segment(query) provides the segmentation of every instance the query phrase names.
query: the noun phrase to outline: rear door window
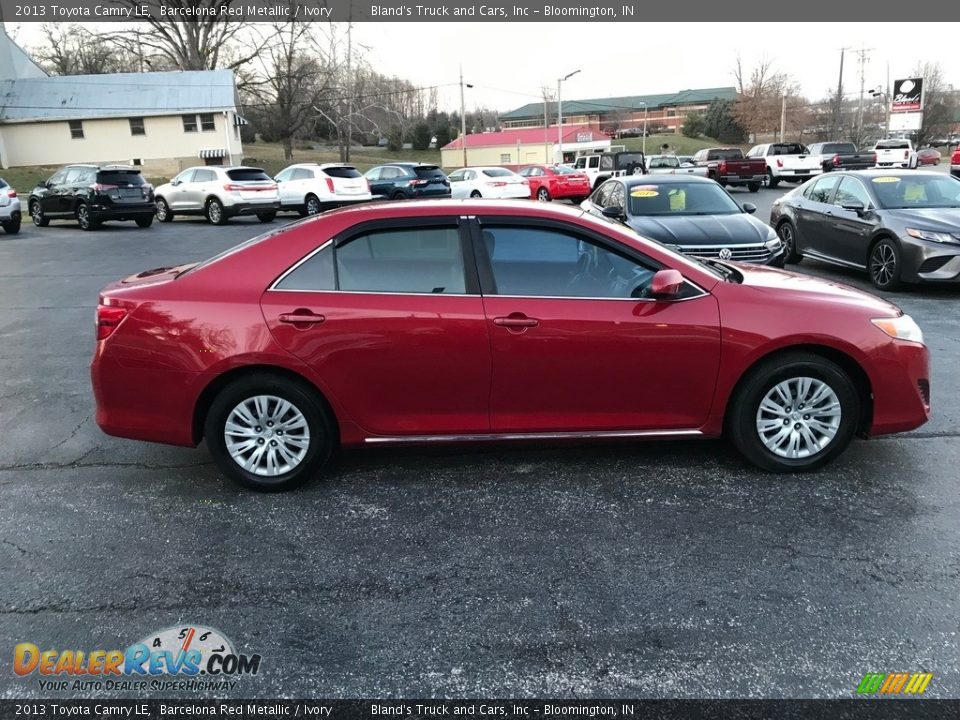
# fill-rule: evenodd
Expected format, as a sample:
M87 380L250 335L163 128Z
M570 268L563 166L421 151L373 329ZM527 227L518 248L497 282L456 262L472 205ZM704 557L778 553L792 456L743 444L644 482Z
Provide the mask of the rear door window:
M199 183L212 182L216 180L216 172L212 170L196 169L194 174L192 182Z
M447 227L429 227L377 230L352 239L336 249L336 264L340 290L358 292L435 294L464 294L466 289L464 263L459 229L455 226Z
M323 169L323 172L327 175L334 178L355 178L362 177L362 175L355 167L349 166L337 166L335 167L328 167Z
M97 173L96 178L97 182L108 185L114 185L122 187L135 186L141 186L146 184L141 173L136 171L114 170L103 170Z

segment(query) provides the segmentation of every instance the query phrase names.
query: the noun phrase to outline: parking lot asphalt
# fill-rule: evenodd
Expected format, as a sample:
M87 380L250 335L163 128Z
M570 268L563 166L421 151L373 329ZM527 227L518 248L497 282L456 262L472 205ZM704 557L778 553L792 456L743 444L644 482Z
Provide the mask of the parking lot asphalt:
M122 649L159 629L193 623L220 629L241 652L262 654L261 670L217 696L248 697L852 697L864 672L933 672L928 697L960 697L960 544L957 490L960 350L959 288L916 288L888 295L921 323L932 353L933 420L919 430L890 438L856 442L840 460L814 475L773 476L750 469L724 442L384 451L343 454L328 477L293 493L269 497L240 491L218 474L207 452L119 440L102 435L94 423L89 377L97 290L107 282L150 267L202 259L265 230L256 220L236 219L224 228L189 219L141 230L125 222L88 234L62 222L0 240L0 697L144 696L127 690L50 692L12 673L13 644L30 641L45 649ZM868 289L864 276L806 261L795 269ZM757 203L762 219L784 187L735 197ZM152 696L196 696L192 691L153 691Z

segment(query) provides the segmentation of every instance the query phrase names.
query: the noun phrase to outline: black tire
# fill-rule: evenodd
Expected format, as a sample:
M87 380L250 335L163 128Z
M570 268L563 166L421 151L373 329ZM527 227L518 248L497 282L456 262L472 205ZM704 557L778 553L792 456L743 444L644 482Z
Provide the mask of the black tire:
M475 190L471 192L470 197L475 199L478 198L482 198L482 194L477 190Z
M91 231L96 229L99 227L100 223L92 219L86 203L81 202L76 206L75 214L77 221L81 229L85 231Z
M405 193L401 191L396 191L391 197L392 200L405 200L409 198Z
M6 222L2 224L4 231L8 234L16 234L20 232L21 226L21 219L17 218L17 219Z
M776 232L783 245L783 254L785 263L800 263L804 257L797 251L796 244L796 233L795 229L790 221L783 221L777 227Z
M797 352L770 358L752 369L741 382L731 403L727 418L727 432L737 449L754 465L770 472L801 472L815 469L835 458L845 450L855 435L861 417L861 400L853 381L841 367L821 356L809 353ZM800 378L811 378L829 387L839 402L841 414L833 437L822 448L806 457L793 458L783 457L775 453L764 444L759 427L760 406L766 395L776 386L785 381ZM799 405L795 408L788 406L792 415L784 418L784 430L792 423L796 429L809 416L803 413L803 407ZM780 422L768 415L768 422ZM790 428L791 437L800 435Z
M320 214L323 210L322 204L316 196L311 194L307 196L306 195L304 207L304 216Z
M44 216L41 203L36 199L29 204L29 209L34 225L38 227L48 227L50 220Z
M164 198L160 197L156 199L156 216L158 221L163 222L172 222L174 218L174 214L170 209Z
M896 242L888 238L882 238L871 247L868 260L868 270L871 281L878 290L885 291L892 291L898 289L901 285L902 264L900 249Z
M273 222L276 217L277 213L273 210L272 212L260 213L257 214L258 219L263 223Z
M274 375L260 373L241 378L225 387L216 397L210 407L205 424L206 443L219 469L231 480L243 487L259 492L279 492L293 489L316 477L328 462L337 443L335 425L324 403L310 387L303 383ZM274 476L258 475L242 467L230 454L224 435L227 420L234 408L244 401L259 395L267 395L280 398L292 404L303 415L309 430L309 443L305 456L294 468L285 473Z
M755 193L759 191L761 183L757 182L750 182L746 184L750 193Z
M154 218L153 214L140 217L136 218L135 222L139 228L147 228L151 227Z
M545 187L540 187L537 191L536 196L536 200L543 202L548 202L552 199L550 195L549 190Z
M773 176L772 172L768 168L767 175L767 186L772 189L777 187L779 185L780 179Z
M223 225L227 223L228 219L222 203L216 198L210 198L206 204L205 211L208 221L215 225Z

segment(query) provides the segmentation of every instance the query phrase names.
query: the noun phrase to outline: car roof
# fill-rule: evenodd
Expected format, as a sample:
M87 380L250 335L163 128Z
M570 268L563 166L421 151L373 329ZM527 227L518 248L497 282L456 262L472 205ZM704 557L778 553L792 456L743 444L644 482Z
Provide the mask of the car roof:
M870 169L851 171L841 171L836 174L848 175L868 179L879 176L887 176L907 178L918 177L950 177L944 173L932 171L901 169L870 168Z

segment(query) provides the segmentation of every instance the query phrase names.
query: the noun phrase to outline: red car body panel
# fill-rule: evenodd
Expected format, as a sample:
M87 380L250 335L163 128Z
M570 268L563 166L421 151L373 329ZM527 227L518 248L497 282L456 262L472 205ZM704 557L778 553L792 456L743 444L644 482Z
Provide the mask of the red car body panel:
M592 190L589 178L581 173L559 174L551 165L529 165L522 169L533 167L539 168L546 174L534 176L525 176L530 186L532 199L536 199L539 188L545 186L553 199L566 199L585 198L590 195Z
M279 229L204 266L177 276L183 268L153 271L106 287L100 304L128 308L128 314L107 338L97 342L91 369L99 426L110 435L189 446L199 442L197 422L208 389L233 370L262 365L297 375L319 389L333 409L343 446L357 445L381 437L566 432L584 434L621 430L689 430L716 437L722 433L726 408L736 385L755 362L785 347L812 346L841 354L862 369L873 397L869 434L897 432L923 425L931 411L921 389L929 378L927 348L887 337L870 319L900 315L896 306L845 286L768 268L738 265L744 283L725 282L697 263L577 209L545 204L447 200L359 206L332 212ZM632 247L663 266L677 269L704 294L675 302L347 292L292 292L267 289L291 266L325 242L362 221L425 217L467 217L481 214L559 220ZM307 328L277 322L280 315L303 308L325 316L326 322ZM516 312L540 321L536 327L517 329L498 325L493 320Z

